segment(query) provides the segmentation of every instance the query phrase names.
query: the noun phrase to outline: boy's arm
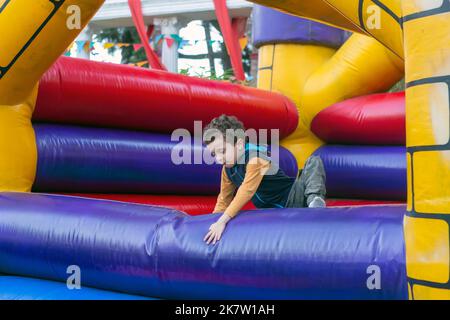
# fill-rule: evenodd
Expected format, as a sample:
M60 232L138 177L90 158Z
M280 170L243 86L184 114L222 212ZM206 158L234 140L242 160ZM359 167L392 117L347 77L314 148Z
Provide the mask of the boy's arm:
M225 167L224 165L222 169L221 180L221 188L220 193L217 199L216 205L213 211L213 213L222 212L224 212L232 201L233 199L234 192L236 189L236 187L228 177L225 171Z
M212 224L204 239L207 244L213 243L214 244L221 239L222 234L229 220L236 216L237 214L242 208L253 196L257 190L265 174L270 168L270 162L260 158L252 158L246 166L246 173L244 179L235 196L217 222ZM228 176L227 179L222 181L229 181ZM223 195L228 195L228 193L224 193ZM220 195L218 199L222 200Z
M227 215L231 218L235 217L245 204L249 202L254 195L258 188L263 178L265 173L269 170L271 164L270 161L261 158L255 157L250 160L246 167L246 172L243 183L242 183L237 192L236 195L223 213Z

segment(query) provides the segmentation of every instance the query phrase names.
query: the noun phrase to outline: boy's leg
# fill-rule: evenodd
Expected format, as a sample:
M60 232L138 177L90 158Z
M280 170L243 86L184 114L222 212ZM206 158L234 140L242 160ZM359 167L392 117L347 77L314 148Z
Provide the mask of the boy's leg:
M293 185L288 197L286 205L286 208L302 208L306 207L305 196L304 197L305 191L305 187L302 177L301 179L302 172L300 171L298 176Z
M318 207L316 206L325 206L326 187L325 184L326 180L326 176L324 168L323 163L320 157L316 156L311 156L307 161L303 170L301 178L302 182L304 186L304 194L306 206Z

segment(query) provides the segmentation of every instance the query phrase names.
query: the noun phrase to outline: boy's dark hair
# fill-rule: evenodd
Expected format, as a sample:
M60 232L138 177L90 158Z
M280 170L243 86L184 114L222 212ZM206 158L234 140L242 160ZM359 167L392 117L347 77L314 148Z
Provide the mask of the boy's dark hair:
M245 128L242 122L238 120L235 116L230 116L224 114L211 120L211 122L204 128L203 135L203 142L207 145L213 142L219 132L225 139L229 138L233 138L234 143L236 143L240 137L245 140Z

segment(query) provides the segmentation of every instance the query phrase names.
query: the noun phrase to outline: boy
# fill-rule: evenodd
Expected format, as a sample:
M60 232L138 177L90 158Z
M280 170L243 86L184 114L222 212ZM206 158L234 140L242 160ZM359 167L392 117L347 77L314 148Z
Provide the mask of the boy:
M227 223L234 217L250 199L257 208L325 207L325 173L321 159L317 157L309 158L304 168L296 178L289 177L277 166L271 161L266 148L254 144L246 143L245 130L244 126L235 116L222 115L211 121L204 131L204 142L218 163L223 164L221 178L221 189L213 213L224 212L219 220L211 226L204 239L209 244L219 241Z

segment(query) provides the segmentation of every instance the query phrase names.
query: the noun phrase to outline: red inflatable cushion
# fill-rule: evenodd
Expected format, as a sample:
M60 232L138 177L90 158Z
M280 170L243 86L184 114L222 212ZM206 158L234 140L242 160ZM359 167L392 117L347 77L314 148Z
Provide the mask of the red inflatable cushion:
M35 121L133 129L167 133L172 133L175 129L182 128L194 132L194 121L202 121L203 126L207 125L211 119L222 114L233 115L239 118L247 128L260 129L279 129L281 138L288 136L296 129L298 122L297 108L291 100L280 94L221 81L208 80L161 71L72 58L62 57L49 69L40 81L39 92L33 119Z
M405 112L405 95L403 91L398 93L389 93L364 96L344 101L331 106L320 112L313 120L311 126L311 130L321 139L330 144L354 144L377 145L406 145Z
M110 200L127 202L141 204L162 206L185 212L191 215L211 214L215 206L217 197L211 196L188 196L166 195L146 195L124 194L65 194L67 195L85 197L90 198ZM356 200L332 199L327 199L327 206L331 207L338 206L380 205L395 204L403 202L386 201ZM250 202L241 210L256 210L255 206Z

